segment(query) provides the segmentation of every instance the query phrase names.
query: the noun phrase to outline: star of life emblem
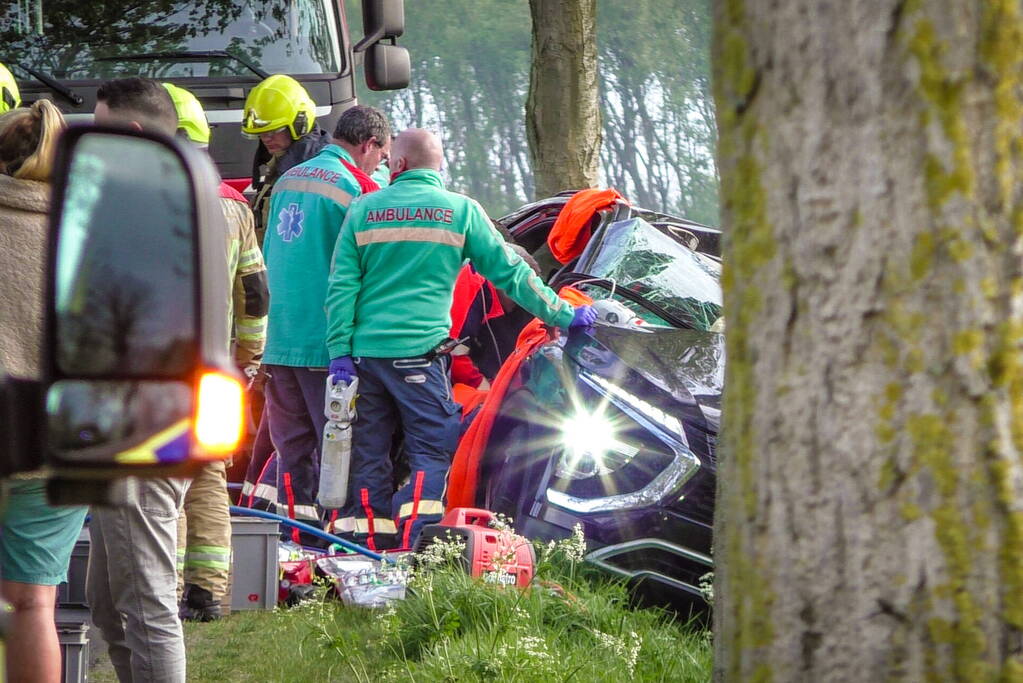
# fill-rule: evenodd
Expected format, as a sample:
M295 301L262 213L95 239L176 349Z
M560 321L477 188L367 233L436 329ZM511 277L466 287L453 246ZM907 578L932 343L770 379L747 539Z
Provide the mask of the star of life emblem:
M277 227L277 232L285 242L290 242L302 234L304 214L299 208L298 203L290 203L287 208L281 210L278 215L279 221Z

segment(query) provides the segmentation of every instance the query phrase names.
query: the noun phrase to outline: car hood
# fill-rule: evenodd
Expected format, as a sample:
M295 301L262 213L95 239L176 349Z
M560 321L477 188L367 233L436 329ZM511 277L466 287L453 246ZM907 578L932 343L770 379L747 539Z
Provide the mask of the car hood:
M663 392L684 406L697 405L711 431L717 432L720 424L720 410L724 376L725 355L724 338L722 334L694 330L668 329L637 330L599 325L584 331L573 331L565 346L565 353L586 370L648 395L652 392Z

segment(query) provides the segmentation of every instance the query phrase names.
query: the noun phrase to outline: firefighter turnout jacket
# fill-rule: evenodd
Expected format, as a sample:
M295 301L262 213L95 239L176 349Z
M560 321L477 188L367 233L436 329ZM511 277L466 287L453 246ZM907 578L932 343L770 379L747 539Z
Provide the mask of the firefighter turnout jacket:
M447 338L451 325L452 288L466 258L483 275L525 309L553 326L567 327L573 318L574 307L557 297L516 253L509 249L479 204L469 197L445 190L440 174L432 169L413 169L400 174L389 187L362 197L351 204L335 249L326 302L329 323L326 339L330 357L406 358L425 354Z
M269 299L265 264L255 236L253 215L244 196L223 182L220 188L220 200L228 231L228 272L233 276L231 310L235 342L235 360L238 366L243 368L258 367L262 358L266 336L266 327Z
M204 591L209 604L202 607L218 610L228 590L231 552L231 526L225 462L209 463L194 477L186 493L183 512L178 521L179 596L188 583L186 602L195 599L195 587ZM237 365L247 371L257 369L264 349L268 300L266 269L255 236L253 214L244 196L223 182L219 189L220 201L227 231L228 272L232 279L232 294L229 309L235 340L234 356Z
M269 323L264 363L297 367L326 367L330 360L325 342L327 323L324 307L331 256L350 203L362 192L359 182L344 163L354 164L352 157L340 145L327 146L315 157L286 171L274 186L268 227L263 247L268 270L271 296Z

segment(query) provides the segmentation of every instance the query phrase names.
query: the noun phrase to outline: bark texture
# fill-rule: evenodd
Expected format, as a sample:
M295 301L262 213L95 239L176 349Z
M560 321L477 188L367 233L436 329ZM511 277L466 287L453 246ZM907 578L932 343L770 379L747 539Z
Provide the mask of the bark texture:
M597 184L600 150L602 138L599 102L596 27L596 0L530 0L533 30L530 81L526 107L526 124L529 149L533 165L535 196L541 199L563 190L593 187Z
M714 66L726 249L725 283L729 357L716 528L716 678L730 681L1022 680L1023 608L1023 376L1021 372L1023 187L1021 182L1023 37L1020 0L716 0Z

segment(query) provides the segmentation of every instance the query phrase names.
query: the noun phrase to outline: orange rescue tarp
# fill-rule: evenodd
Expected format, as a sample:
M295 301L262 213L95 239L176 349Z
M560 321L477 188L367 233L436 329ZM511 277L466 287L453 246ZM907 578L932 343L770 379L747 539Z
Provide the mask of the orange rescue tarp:
M595 212L608 207L620 200L627 201L617 190L610 188L605 190L587 189L579 191L566 202L548 236L548 245L555 258L562 264L567 264L582 253L591 236L589 224Z
M447 496L447 510L459 507L472 507L476 505L476 491L480 461L485 451L493 425L510 383L524 360L539 346L554 338L540 319L533 319L520 333L514 350L505 361L494 380L478 414L460 441L450 468ZM590 297L571 287L563 287L558 295L575 306L594 303ZM556 329L552 335L559 334Z

